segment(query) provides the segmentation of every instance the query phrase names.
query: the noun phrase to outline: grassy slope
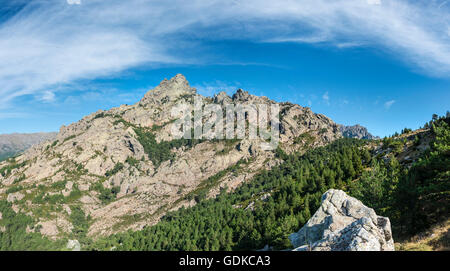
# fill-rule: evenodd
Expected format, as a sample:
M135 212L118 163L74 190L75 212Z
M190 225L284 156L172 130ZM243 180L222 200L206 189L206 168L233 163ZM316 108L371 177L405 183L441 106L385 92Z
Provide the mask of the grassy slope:
M401 251L450 251L450 218L444 222L436 225L430 229L422 233L418 234L407 240L401 242L395 243L396 250Z

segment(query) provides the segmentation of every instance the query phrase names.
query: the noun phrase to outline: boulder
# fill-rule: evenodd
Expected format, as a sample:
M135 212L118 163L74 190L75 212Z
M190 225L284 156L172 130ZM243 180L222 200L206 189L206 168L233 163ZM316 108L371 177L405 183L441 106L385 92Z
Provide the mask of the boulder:
M15 193L8 194L7 199L8 202L12 202L19 201L24 198L24 195L23 194L19 192L15 192Z
M331 189L322 195L322 203L320 207L307 223L296 233L291 234L289 238L296 251L394 251L394 243L389 219L386 217L377 216L374 210L366 206L360 201L349 196L344 191Z
M81 250L81 246L78 240L68 240L67 246L66 244L67 249L74 251L79 251Z

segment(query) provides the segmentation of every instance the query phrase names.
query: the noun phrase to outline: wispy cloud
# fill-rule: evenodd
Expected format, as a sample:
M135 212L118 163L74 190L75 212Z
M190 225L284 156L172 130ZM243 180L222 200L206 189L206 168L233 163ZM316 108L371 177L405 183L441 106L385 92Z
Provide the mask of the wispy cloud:
M29 117L31 116L27 113L20 112L6 113L0 112L0 119L11 119L22 118Z
M43 92L41 97L39 97L39 101L40 100L47 103L54 102L55 100L55 94L51 91L45 91Z
M87 103L96 103L104 105L111 105L130 104L134 103L143 97L146 92L155 87L151 86L144 88L132 89L125 92L121 90L114 87L105 86L101 85L94 85L86 87L80 86L76 94L67 96L62 102L63 104L68 106L79 105L83 105ZM70 87L74 89L74 86Z
M329 91L325 92L322 96L323 101L328 105L330 105L330 98L328 92Z
M394 103L397 101L394 100L389 100L391 101L386 101L384 104L385 109L387 109L387 110L391 108Z
M67 3L70 5L80 5L81 4L81 0L67 0Z
M44 1L32 0L15 15L0 23L0 107L6 108L13 98L28 94L45 96L45 91L55 91L63 85L82 79L92 79L104 76L110 76L139 65L186 64L214 62L214 56L198 54L204 40L241 39L257 42L278 42L325 43L341 48L346 48L364 45L373 46L399 56L413 67L437 76L448 76L450 69L449 5L439 1L377 0L305 0L301 1L285 0L274 1L268 0L229 1L221 0L207 1L195 0L191 1L177 0L168 1L116 0L48 0Z

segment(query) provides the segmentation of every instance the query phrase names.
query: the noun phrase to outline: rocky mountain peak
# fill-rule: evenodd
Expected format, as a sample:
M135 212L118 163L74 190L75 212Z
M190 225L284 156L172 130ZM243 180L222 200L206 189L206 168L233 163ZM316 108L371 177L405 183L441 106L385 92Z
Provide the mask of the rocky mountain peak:
M247 101L249 99L250 95L248 91L245 91L241 89L238 89L236 92L232 97L233 101Z
M160 83L160 86L165 86L173 88L184 88L188 89L190 88L189 83L185 77L185 76L181 74L178 74L169 80L165 79Z
M221 104L231 103L232 100L230 96L228 96L226 92L222 91L214 95L213 100L214 98L214 103Z
M233 103L242 103L247 104L251 103L256 104L269 104L274 102L264 96L258 96L250 94L248 91L244 91L243 89L239 89L232 95L231 99Z
M181 74L177 74L172 78L170 80L164 79L158 86L151 90L146 93L144 98L140 101L145 103L151 101L169 99L175 99L183 95L196 94L196 89L191 87L185 76Z

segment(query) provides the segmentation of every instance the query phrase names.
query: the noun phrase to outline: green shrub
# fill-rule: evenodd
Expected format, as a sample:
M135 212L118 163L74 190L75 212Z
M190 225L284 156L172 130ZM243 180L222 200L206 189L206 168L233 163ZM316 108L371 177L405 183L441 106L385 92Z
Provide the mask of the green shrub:
M63 180L61 181L56 182L52 184L51 183L51 188L58 190L64 190L67 183L67 180Z
M19 185L18 186L14 186L9 188L6 190L6 194L14 193L20 191L24 189L23 186Z
M0 175L3 175L1 176L6 177L10 175L13 169L21 168L27 164L27 161L25 161L21 163L16 163L16 162L14 159L13 162L11 164L7 165L0 169Z
M140 163L138 160L133 157L129 156L128 158L127 156L126 163L127 163L131 166L137 168L138 168L138 167Z
M124 168L124 165L122 163L118 162L119 163L116 163L113 169L107 171L105 174L106 177L110 177L114 175L120 171Z

